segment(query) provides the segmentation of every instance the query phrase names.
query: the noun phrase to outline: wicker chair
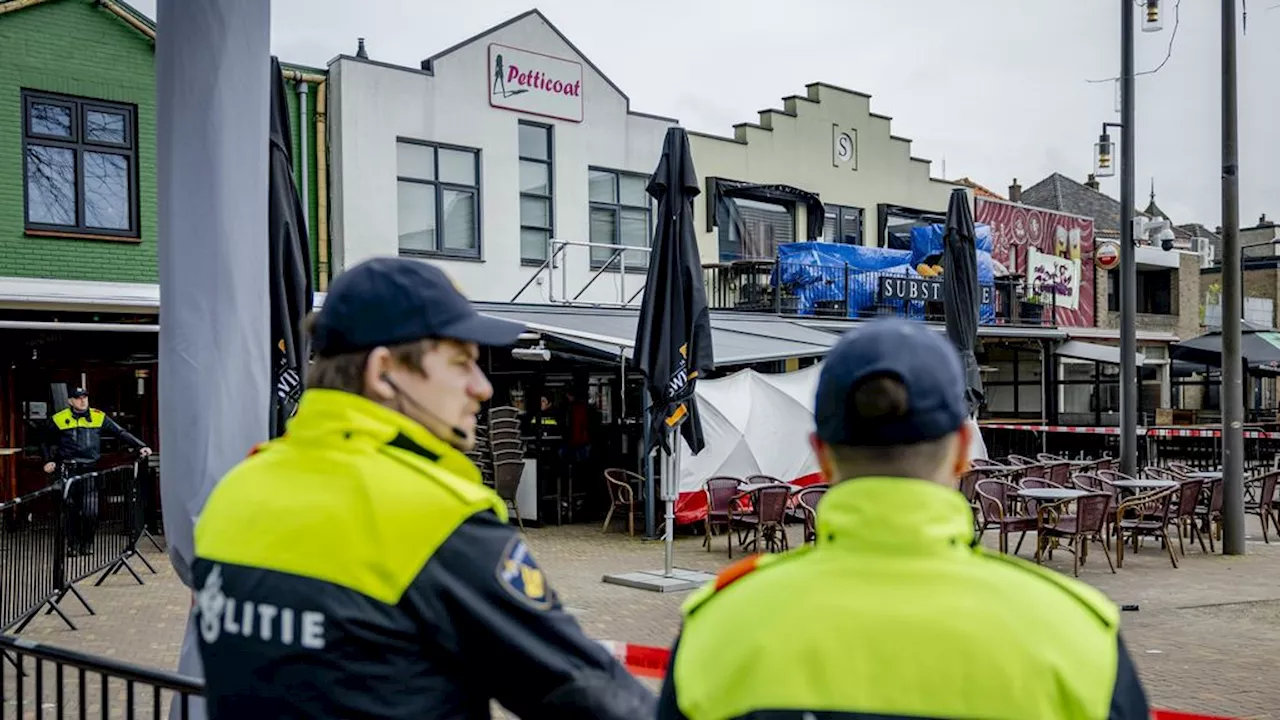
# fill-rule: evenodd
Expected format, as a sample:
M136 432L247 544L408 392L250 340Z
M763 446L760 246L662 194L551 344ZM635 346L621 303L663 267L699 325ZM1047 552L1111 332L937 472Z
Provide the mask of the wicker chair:
M644 477L624 469L612 468L604 471L604 477L611 502L611 506L607 514L602 527L602 532L607 530L616 510L622 509L626 514L629 535L634 537L635 531L634 526L636 515L642 512L643 508L637 505L633 486L643 488Z
M1014 551L1015 556L1020 549L1027 532L1035 531L1037 521L1036 517L1018 514L1011 509L1019 486L1000 480L982 480L977 483L976 490L982 513L982 519L978 536L979 540L987 528L994 526L999 530L999 548L1001 552L1008 553L1008 534L1015 532L1021 533Z
M1090 542L1101 543L1111 571L1115 574L1115 566L1111 558L1105 537L1108 517L1112 502L1111 494L1098 492L1078 497L1074 501L1068 500L1042 505L1037 512L1037 540L1036 561L1040 562L1044 550L1062 546L1059 541L1063 539L1070 539L1070 546L1065 549L1073 553L1073 574L1078 577L1080 565L1086 562ZM1061 512L1071 502L1075 503L1075 515L1069 515Z
M752 537L750 544L754 544L758 549L762 541L769 552L774 552L788 549L789 545L785 530L788 502L791 498L791 490L789 486L779 484L762 488L754 492L754 506L750 512L739 512L731 507L730 512L730 524L744 526L740 541L745 541L748 536Z
M1117 536L1117 566L1122 568L1126 532L1132 541L1134 552L1138 551L1142 537L1155 537L1160 539L1167 552L1172 565L1175 569L1179 566L1167 530L1172 518L1173 498L1180 488L1171 488L1136 496L1122 502L1116 507L1114 525Z
M724 526L728 540L728 556L732 558L732 536L730 518L730 511L738 494L738 488L742 483L738 478L719 476L707 480L704 487L707 500L707 513L704 519L705 533L703 543L710 553L714 531L717 526Z
M816 511L819 503L829 488L825 485L809 486L795 495L799 505L805 513L803 543L816 543Z

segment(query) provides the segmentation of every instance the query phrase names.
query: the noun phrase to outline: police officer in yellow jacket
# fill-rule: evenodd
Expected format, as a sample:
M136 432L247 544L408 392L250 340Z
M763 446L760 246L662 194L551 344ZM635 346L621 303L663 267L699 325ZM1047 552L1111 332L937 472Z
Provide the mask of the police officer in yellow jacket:
M628 720L653 717L654 697L568 616L521 535L508 526L504 501L481 483L479 471L462 453L474 445L475 417L493 390L477 363L479 345L511 345L523 327L478 314L438 268L418 261L382 257L356 266L338 277L310 328L316 357L300 406L284 437L264 445L219 481L202 512L195 530L195 605L211 718L488 718L492 698L524 718Z
M955 487L968 464L965 383L958 356L942 335L918 323L893 320L868 324L847 334L833 349L822 370L816 396L814 448L830 488L818 506L816 546L740 562L687 602L683 627L659 701L658 720L809 719L1147 720L1149 712L1145 695L1118 632L1119 610L1100 593L1059 573L983 549L975 540L971 509Z

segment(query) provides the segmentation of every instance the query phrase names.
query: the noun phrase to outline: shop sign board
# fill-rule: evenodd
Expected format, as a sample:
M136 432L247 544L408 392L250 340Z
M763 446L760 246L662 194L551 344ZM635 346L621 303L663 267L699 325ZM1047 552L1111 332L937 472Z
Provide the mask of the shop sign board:
M1095 254L1095 261L1097 266L1104 270L1111 270L1118 266L1120 258L1118 244L1109 241L1105 241L1098 244Z
M879 279L879 295L881 303L896 300L932 302L943 302L942 281L915 277L881 275ZM981 304L990 305L993 301L993 286L980 284Z
M1028 248L1026 277L1029 297L1037 298L1043 305L1052 305L1074 311L1079 303L1081 261L1040 252L1032 248Z
M1096 256L1093 220L1071 214L987 198L974 198L974 222L987 224L991 229L993 237L992 259L1011 275L1026 277L1028 256L1033 249L1039 253L1077 261L1081 268L1074 302L1066 303L1067 298L1058 296L1054 319L1055 324L1066 327L1093 327L1095 323L1095 266Z
M511 110L574 122L581 122L585 113L582 94L583 68L581 63L495 43L489 45L488 82L490 103L492 107Z

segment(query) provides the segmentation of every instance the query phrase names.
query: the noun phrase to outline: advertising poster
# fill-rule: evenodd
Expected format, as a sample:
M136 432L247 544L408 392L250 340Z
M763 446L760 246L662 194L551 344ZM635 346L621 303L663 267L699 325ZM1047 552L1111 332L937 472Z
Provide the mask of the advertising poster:
M1068 327L1095 327L1095 279L1093 269L1095 242L1093 220L1083 217L986 198L975 198L975 222L989 224L993 230L993 259L1004 267L1010 275L1028 277L1028 251L1072 261L1076 268L1077 287L1073 302L1062 296L1057 297L1056 325Z

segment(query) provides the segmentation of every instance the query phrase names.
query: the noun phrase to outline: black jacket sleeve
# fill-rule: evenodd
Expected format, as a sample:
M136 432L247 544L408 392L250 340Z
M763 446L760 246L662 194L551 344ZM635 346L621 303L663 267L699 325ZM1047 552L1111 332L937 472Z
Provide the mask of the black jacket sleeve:
M1113 690L1111 707L1108 720L1148 720L1150 713L1147 697L1139 679L1134 665L1122 638L1117 634L1117 643L1118 661L1115 686Z
M672 649L666 675L659 696L656 720L689 720L682 712L678 706L674 675L675 658L678 651L679 643L678 638L676 644Z
M42 456L45 462L56 462L60 460L59 446L60 436L60 430L51 418L44 423L43 431L40 436Z
M107 416L103 419L102 431L119 438L139 449L146 446L143 442L134 436L117 423L111 417Z
M466 520L432 556L404 598L431 631L441 650L455 657L479 689L525 720L648 720L653 717L654 697L602 645L587 637L575 620L565 612L520 534L487 511Z

